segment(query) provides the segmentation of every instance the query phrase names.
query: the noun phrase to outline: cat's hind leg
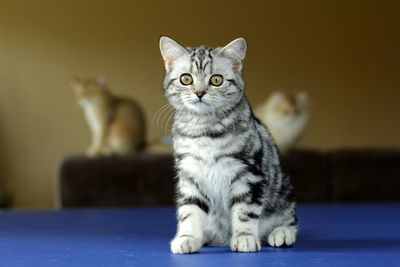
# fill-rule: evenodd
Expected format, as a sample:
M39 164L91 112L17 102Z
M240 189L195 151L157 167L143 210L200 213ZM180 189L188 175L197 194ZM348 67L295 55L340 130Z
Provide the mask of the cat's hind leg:
M128 155L134 152L135 152L135 148L134 143L135 142L134 137L129 135L124 128L116 123L114 123L110 125L109 136L107 144L103 147L105 152L108 150L110 154L114 154L119 156L123 156Z

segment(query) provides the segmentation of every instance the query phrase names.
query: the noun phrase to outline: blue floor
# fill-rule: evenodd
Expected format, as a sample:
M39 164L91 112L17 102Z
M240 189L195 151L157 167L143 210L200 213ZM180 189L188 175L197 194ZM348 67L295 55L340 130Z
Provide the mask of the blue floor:
M162 266L208 267L213 266L347 266L400 266L400 203L393 204L334 204L300 205L298 209L301 229L298 241L293 248L277 248L263 247L260 253L231 253L228 247L205 247L198 254L186 255L174 255L169 252L169 240L173 237L175 230L174 208L91 209L56 211L16 211L0 213L0 266L119 266L137 266L141 267Z

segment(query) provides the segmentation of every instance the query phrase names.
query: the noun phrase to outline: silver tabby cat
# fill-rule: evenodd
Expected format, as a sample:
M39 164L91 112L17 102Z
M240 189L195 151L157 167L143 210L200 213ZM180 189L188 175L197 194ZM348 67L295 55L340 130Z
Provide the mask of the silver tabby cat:
M296 241L297 223L293 190L288 177L281 170L277 149L268 131L253 114L244 93L244 82L241 74L246 50L246 41L242 37L221 48L212 48L204 46L186 49L168 37L160 37L160 50L165 63L166 75L163 84L165 95L175 110L174 121L172 131L175 160L178 180L177 185L177 207L178 229L175 237L171 242L171 252L176 253L195 253L204 245L230 245L231 251L248 252L259 251L264 243L277 247L291 245Z

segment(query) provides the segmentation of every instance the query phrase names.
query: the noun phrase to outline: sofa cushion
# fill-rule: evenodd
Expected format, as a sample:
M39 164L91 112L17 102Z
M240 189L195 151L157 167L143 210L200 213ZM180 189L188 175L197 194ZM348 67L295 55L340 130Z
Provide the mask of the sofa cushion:
M332 183L332 201L400 201L400 150L394 149L348 149L346 150L338 150L330 151L327 155Z
M383 200L394 201L400 201L400 150L392 149L356 149L323 151L302 149L293 151L289 154L282 157L282 166L285 172L289 174L296 190L297 200L301 202L363 201L379 201ZM60 202L63 207L88 206L120 206L143 205L168 205L173 204L174 192L174 179L175 175L172 154L139 153L128 157L104 157L96 159L90 159L82 155L65 157L62 161L59 170L59 180Z
M120 206L143 205L165 205L172 204L174 193L173 179L174 177L173 160L171 156L166 154L151 154L141 153L136 155L127 157L103 157L95 159L90 159L82 155L65 157L62 161L59 170L59 188L61 205L70 207L79 206Z

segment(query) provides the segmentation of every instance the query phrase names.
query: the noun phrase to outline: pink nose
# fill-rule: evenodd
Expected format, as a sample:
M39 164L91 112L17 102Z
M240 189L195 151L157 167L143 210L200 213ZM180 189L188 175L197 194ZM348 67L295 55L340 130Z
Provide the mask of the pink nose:
M200 99L207 93L205 91L198 91L200 92L195 92L195 93Z

